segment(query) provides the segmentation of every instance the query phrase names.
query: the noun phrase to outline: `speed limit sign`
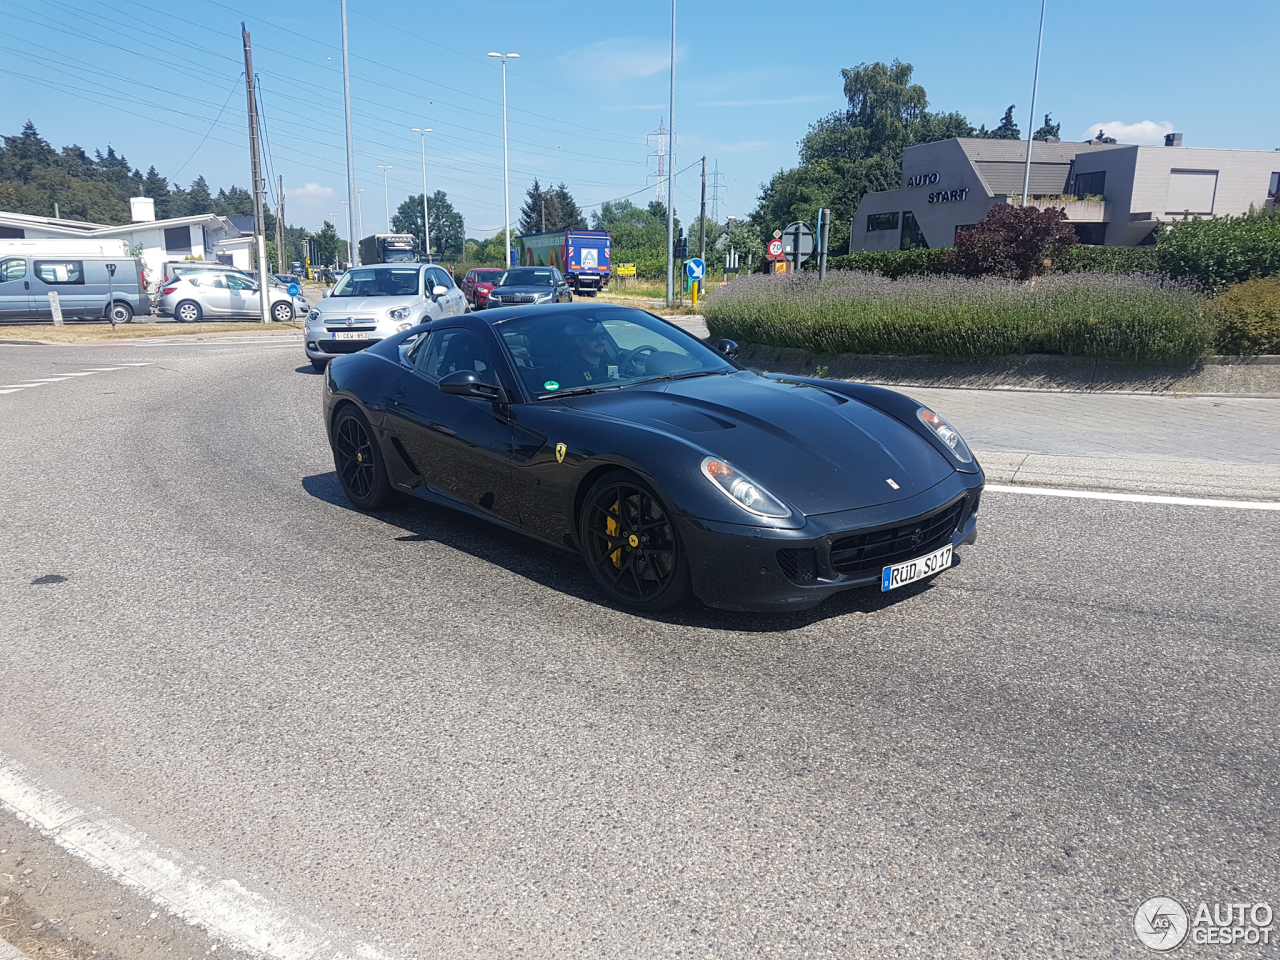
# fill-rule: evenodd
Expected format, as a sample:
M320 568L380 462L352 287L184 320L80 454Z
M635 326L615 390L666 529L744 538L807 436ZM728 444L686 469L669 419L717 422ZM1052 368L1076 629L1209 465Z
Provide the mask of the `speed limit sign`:
M783 243L781 239L772 239L768 245L766 258L774 261L784 259Z

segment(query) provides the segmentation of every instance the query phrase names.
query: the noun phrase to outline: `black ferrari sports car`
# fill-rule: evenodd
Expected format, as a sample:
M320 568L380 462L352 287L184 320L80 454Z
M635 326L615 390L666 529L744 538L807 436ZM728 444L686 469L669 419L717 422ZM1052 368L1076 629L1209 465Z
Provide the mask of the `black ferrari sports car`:
M666 608L693 594L710 606L744 610L803 609L842 589L875 585L886 591L930 577L954 564L956 547L973 542L984 474L958 432L933 412L898 392L859 383L752 373L735 362L736 344L726 339L713 347L658 317L630 307L594 304L498 309L425 323L328 365L323 411L339 481L358 509L377 510L397 490L476 515L582 556L600 588L617 603L649 612Z

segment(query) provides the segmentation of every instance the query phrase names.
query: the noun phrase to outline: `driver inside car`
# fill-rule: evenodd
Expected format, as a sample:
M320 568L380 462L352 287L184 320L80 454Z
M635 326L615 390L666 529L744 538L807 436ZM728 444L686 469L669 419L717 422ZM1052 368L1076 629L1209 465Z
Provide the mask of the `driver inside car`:
M567 388L598 386L619 377L618 366L611 362L607 354L606 334L603 326L597 321L584 321L566 327L566 333L571 337L574 345L561 380L561 386Z

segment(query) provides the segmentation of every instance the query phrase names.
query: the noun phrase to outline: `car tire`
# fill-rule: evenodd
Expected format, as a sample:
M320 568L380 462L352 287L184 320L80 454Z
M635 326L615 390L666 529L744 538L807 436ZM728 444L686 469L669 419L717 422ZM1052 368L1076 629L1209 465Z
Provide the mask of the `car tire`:
M107 314L113 324L118 324L131 323L134 316L134 311L130 305L121 301L115 301L108 307Z
M295 314L293 306L286 302L280 301L273 305L270 312L273 321L280 323L290 323L294 320Z
M323 374L327 369L329 360L318 360L312 359L310 361L314 371Z
M331 435L331 443L337 475L341 486L353 505L364 511L371 511L387 505L391 492L384 461L373 430L364 414L351 403L341 407L334 420Z
M614 602L640 612L656 612L670 608L686 600L691 591L690 570L678 527L669 508L647 483L629 471L618 470L603 475L592 484L582 501L578 519L579 545L593 579Z
M173 314L176 320L183 323L200 322L203 316L203 311L201 307L197 302L189 300L184 300L175 306Z

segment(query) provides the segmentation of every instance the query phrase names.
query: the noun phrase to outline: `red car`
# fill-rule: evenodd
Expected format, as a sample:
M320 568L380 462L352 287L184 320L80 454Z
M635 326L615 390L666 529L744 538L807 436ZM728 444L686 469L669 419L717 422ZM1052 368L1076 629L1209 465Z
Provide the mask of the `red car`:
M496 285L504 271L499 268L479 268L468 271L460 285L466 299L473 309L477 310L484 309L488 304L488 296L490 292Z

